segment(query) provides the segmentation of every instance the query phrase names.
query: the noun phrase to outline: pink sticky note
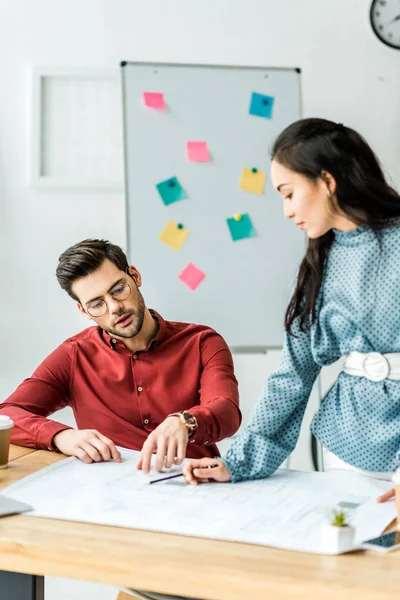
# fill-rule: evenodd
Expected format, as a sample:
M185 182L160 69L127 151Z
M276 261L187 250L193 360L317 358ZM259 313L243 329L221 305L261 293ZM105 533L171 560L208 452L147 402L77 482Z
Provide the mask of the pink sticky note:
M192 263L189 263L181 273L178 277L183 282L193 291L196 289L206 276L204 272L203 272Z
M159 92L144 92L143 97L145 105L151 108L161 110L166 108L164 100L164 94Z
M187 141L187 152L189 160L196 162L205 162L210 161L210 157L207 145L207 142L203 141Z

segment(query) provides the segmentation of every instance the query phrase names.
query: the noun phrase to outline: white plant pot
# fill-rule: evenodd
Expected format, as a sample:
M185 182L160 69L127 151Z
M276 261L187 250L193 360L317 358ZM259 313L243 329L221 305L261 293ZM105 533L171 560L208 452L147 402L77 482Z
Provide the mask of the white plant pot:
M330 554L336 554L348 551L354 546L355 529L351 526L340 527L327 524L323 524L322 527L321 532L323 551Z

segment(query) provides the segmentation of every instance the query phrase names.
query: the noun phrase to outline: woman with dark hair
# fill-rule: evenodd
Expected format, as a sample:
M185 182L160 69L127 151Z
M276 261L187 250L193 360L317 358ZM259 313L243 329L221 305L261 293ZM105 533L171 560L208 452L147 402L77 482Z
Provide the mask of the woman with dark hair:
M192 484L201 480L236 481L266 477L275 471L295 447L307 402L321 367L329 365L344 356L344 368L312 421L311 430L324 447L325 469L338 468L366 472L375 477L389 479L400 462L400 196L387 182L377 159L367 142L353 129L322 119L304 119L292 124L279 135L272 150L271 178L274 186L282 197L284 214L308 235L308 247L300 266L294 291L286 311L284 348L279 368L268 378L250 425L235 440L223 460L203 459L190 461L185 468L185 479Z

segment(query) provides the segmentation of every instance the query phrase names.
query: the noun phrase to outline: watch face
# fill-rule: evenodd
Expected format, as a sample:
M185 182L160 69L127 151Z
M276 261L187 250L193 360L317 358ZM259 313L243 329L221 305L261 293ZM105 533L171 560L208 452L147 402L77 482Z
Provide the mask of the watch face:
M372 27L375 33L382 42L393 48L400 49L400 0L373 0L370 12L370 19Z

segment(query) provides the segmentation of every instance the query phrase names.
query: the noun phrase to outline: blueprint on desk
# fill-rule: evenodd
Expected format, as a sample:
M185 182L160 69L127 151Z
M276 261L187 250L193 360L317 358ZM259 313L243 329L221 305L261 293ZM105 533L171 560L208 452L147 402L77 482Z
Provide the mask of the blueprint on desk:
M33 508L29 515L139 529L215 539L258 544L299 551L325 553L320 531L322 523L326 522L332 509L339 505L350 506L349 518L356 531L356 545L379 534L396 517L393 502L377 504L376 497L392 487L391 483L348 472L312 473L280 469L267 479L229 484L212 483L193 486L185 484L183 476L148 485L149 480L160 475L154 472L147 476L135 468L140 453L121 448L122 463L108 462L86 464L73 457L55 463L15 483L3 490L4 496L30 504ZM182 467L174 467L172 472L177 473Z

